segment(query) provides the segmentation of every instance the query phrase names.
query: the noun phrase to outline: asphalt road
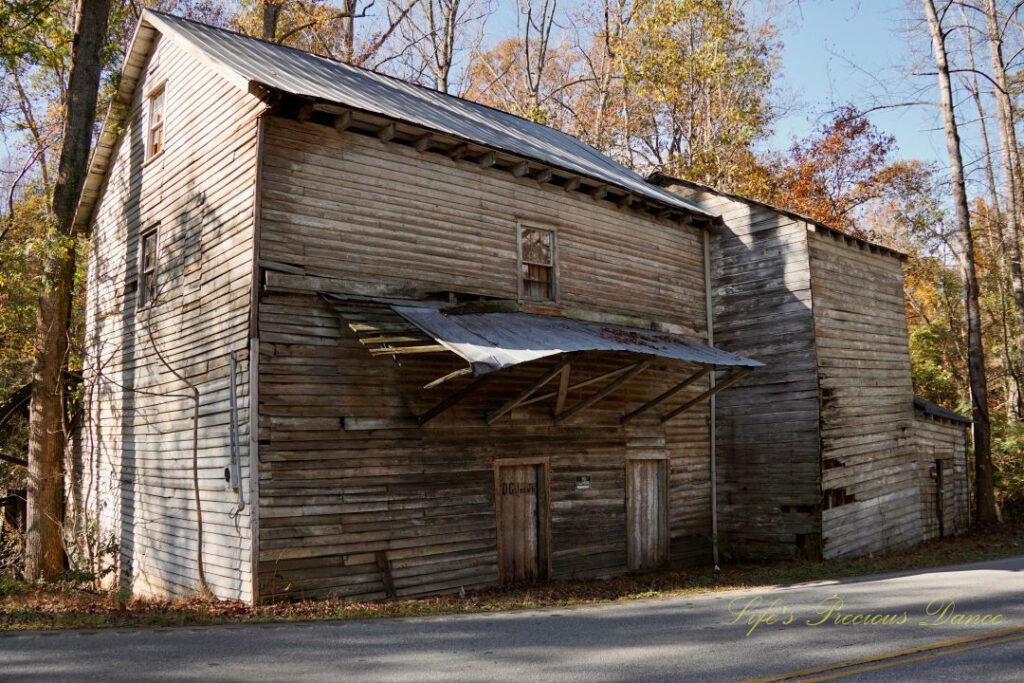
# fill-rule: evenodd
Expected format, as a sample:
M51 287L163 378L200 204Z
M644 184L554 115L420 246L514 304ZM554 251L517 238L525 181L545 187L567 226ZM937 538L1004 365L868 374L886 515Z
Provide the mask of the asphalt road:
M1024 556L1020 559L763 591L738 591L698 597L649 600L603 606L453 617L190 628L137 629L5 634L0 637L0 680L168 680L247 681L400 680L473 681L737 680L803 673L801 680L955 680L1024 681ZM986 623L960 623L968 615L990 616ZM770 624L757 616L778 615Z

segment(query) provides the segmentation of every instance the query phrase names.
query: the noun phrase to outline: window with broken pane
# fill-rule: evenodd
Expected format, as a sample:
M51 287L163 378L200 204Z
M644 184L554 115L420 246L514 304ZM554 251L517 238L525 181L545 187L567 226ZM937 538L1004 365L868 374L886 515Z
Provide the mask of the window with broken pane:
M555 269L555 236L553 231L533 228L522 228L520 234L521 260L521 269L520 274L524 298L554 300L556 296Z

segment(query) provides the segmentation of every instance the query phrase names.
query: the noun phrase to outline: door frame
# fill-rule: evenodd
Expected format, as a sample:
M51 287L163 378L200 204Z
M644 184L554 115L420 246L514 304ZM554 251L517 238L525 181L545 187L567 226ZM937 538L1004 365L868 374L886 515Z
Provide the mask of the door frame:
M539 579L549 579L552 575L550 495L550 456L541 457L499 458L493 461L496 556L499 585L503 585L505 581L504 571L501 559L503 555L503 543L501 531L502 524L500 499L501 493L501 485L499 471L502 466L542 466L541 485L538 489L537 511L540 518L538 525L538 549L542 556L538 562Z
M659 461L661 471L660 478L664 493L664 503L659 515L665 542L665 556L663 560L664 567L671 562L671 534L669 509L671 505L670 484L670 475L671 463L668 455L637 455L625 457L625 489L626 555L628 571L642 571L634 567L636 563L634 558L633 545L629 540L632 481L633 475L631 463L639 461Z

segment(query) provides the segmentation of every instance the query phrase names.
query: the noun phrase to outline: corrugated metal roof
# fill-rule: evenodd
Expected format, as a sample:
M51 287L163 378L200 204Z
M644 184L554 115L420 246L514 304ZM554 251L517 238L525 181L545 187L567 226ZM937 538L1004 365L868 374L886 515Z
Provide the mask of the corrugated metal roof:
M695 204L648 182L642 177L572 136L543 125L463 99L294 49L147 9L141 21L152 23L157 29L198 49L209 59L244 79L282 92L323 100L394 119L541 162L547 165L616 186L666 206L708 217L714 217Z
M438 308L415 306L392 306L393 310L451 351L470 363L477 376L523 363L564 353L594 351L623 352L706 365L755 368L763 366L759 362L705 345L679 335L636 328L588 322L559 317L520 313L491 313L448 315Z
M701 191L705 191L723 197L748 204L760 206L780 214L811 225L826 232L852 240L857 243L904 261L908 258L906 254L896 249L857 236L827 225L801 214L765 202L741 195L721 190L707 184L692 180L670 176L660 172L654 172L648 175L647 180L652 183L664 187L675 185L682 185Z
M971 424L972 420L967 417L932 402L920 396L914 396L913 401L915 408L928 415L941 418L948 420L965 424Z

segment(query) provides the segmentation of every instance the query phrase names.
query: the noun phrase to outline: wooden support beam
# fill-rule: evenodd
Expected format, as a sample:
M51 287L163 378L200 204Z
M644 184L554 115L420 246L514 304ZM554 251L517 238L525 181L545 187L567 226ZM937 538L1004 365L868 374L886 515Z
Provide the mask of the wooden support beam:
M489 151L476 159L476 163L482 168L487 168L493 166L497 160L496 152L493 151Z
M402 355L426 353L433 353L447 351L445 347L438 344L431 344L429 345L399 347L389 347L373 349L369 349L369 353L374 356L389 355Z
M664 401L673 396L692 384L704 378L711 372L711 368L703 368L646 403L622 417L621 422L624 424L641 414L660 404Z
M564 412L566 402L569 389L569 383L572 365L570 363L563 368L560 379L560 383L556 401L555 412L556 415Z
M580 186L581 182L580 178L576 177L572 177L567 181L563 187L565 191L569 192L577 190Z
M648 368L651 360L643 360L628 367L625 372L596 393L567 410L555 416L555 422L559 423L569 419L595 404Z
M469 153L469 145L465 143L458 144L449 151L449 157L454 161L460 161Z
M414 141L413 146L418 152L423 152L429 149L434 144L434 137L432 133L427 133L420 136Z
M617 205L621 208L627 208L631 206L635 198L631 193L628 193L618 200Z
M310 120L315 110L314 104L310 103L305 105L300 108L298 112L296 117L299 122L306 122Z
M661 423L664 423L689 409L695 405L725 389L737 382L751 372L752 368L743 368L738 370L714 387L685 403L667 414L661 418Z
M553 369L542 375L527 388L511 399L499 408L487 414L486 419L487 424L490 425L498 419L512 410L526 400L556 376L560 374L564 367L568 366L571 362L571 357L567 355Z
M482 387L491 380L493 372L482 376L453 393L440 401L421 415L418 419L418 423L421 427L452 407Z
M352 120L352 111L346 110L336 116L334 120L334 127L339 133L345 131L351 126Z
M604 185L599 185L592 193L592 197L596 200L601 200L606 196L608 192L608 188Z
M345 107L331 103L321 102L314 103L314 109L319 112L322 112L333 115L339 115L350 110Z
M573 384L568 387L568 391L571 392L601 381L615 377L628 370L632 366L625 366L583 381ZM521 407L544 401L557 396L558 392L557 391L539 395L523 402Z
M472 373L472 367L465 367L447 374L424 385L423 389L431 389L439 385L452 379Z
M553 173L551 169L545 168L533 176L536 181L540 184L544 184L550 182L553 177Z
M382 142L388 142L394 138L396 133L396 127L394 123L390 123L378 129L377 136Z
M517 164L510 169L510 171L514 177L521 177L527 174L530 170L529 163L524 161Z
M389 599L395 599L397 595L392 573L391 564L388 559L385 551L380 550L375 552L375 560L386 595Z

